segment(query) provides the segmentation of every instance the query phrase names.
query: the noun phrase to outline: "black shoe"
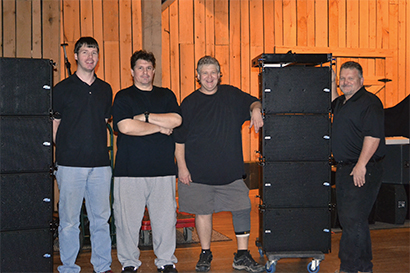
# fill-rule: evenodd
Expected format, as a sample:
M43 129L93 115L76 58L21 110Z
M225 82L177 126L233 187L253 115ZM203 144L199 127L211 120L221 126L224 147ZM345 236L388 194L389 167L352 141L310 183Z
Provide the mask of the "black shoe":
M235 255L232 267L237 270L244 270L248 272L252 272L254 273L258 272L262 272L266 271L264 265L261 265L256 262L252 257L249 251L247 251L247 252L239 257L238 258L236 252Z
M196 265L195 269L199 272L205 272L209 271L211 266L211 262L213 258L212 253L211 251L207 252L203 252L205 251L201 252L199 260Z
M137 272L138 270L138 268L133 266L126 266L128 267L123 267L121 273Z
M171 264L167 265L166 265L156 269L158 270L156 271L164 273L169 272L178 272L175 267L175 265Z

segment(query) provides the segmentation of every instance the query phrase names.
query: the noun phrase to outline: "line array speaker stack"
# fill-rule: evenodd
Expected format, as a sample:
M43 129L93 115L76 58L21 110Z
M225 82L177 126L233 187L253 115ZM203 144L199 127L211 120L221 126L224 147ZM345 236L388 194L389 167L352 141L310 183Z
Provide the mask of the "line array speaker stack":
M53 202L53 180L51 174L53 160L52 143L51 98L52 76L53 66L50 60L42 59L0 58L0 150L1 164L0 168L1 182L0 186L1 202L0 224L1 262L0 272L52 272L53 234L50 229L52 220Z
M253 60L253 66L260 68L259 78L264 116L264 125L261 136L261 153L262 177L259 189L261 199L259 219L260 225L258 242L265 253L288 253L287 257L294 257L292 253L328 253L331 246L330 222L331 217L329 208L330 198L330 167L329 163L330 149L330 114L331 63L332 59L331 54L289 54L261 54Z

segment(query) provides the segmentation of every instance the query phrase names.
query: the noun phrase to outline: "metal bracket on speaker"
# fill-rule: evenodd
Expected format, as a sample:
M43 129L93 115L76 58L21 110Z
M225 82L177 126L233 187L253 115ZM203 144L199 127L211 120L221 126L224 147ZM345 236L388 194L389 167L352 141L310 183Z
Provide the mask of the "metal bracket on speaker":
M258 155L259 153L258 159L259 163L258 161L259 166L264 166L266 161L266 158L262 155L261 151L255 151Z

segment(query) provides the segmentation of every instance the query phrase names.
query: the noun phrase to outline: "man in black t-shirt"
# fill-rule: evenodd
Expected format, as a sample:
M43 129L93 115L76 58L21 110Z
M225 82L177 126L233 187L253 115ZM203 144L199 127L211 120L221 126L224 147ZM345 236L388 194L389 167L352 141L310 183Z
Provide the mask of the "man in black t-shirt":
M370 233L368 223L368 218L380 188L383 169L382 162L385 152L384 123L384 113L383 106L379 98L366 90L363 86L364 81L362 67L358 63L350 61L341 65L339 82L343 96L338 96L334 78L332 86L332 109L334 115L332 129L332 153L337 162L336 185L337 205L339 220L343 230L340 242L339 257L341 261L340 272L372 272L372 254Z
M56 164L58 168L56 172L56 177L60 193L59 198L59 225L58 229L60 257L62 264L57 269L62 273L78 273L81 268L75 262L80 248L79 235L80 214L84 198L90 225L90 234L92 249L91 261L95 272L111 272L111 239L108 221L111 213L110 200L110 187L112 174L107 146L107 130L106 123L111 116L112 92L111 86L96 76L94 70L98 62L99 47L95 39L88 37L82 37L76 42L74 51L77 64L77 71L72 75L55 86L53 92L53 109L54 113L53 128L53 138L56 145Z
M196 270L202 272L209 271L213 257L210 249L212 229L212 213L223 211L231 211L237 241L238 251L235 255L233 263L233 268L250 272L260 272L265 271L264 266L255 262L248 250L248 246L250 227L250 207L249 190L243 180L244 170L241 131L243 123L247 120L251 120L250 127L254 126L256 134L263 125L260 100L230 85L220 85L220 64L214 57L206 56L198 60L197 75L201 87L185 98L181 105L183 120L183 125L175 130L176 148L175 154L178 167L178 183L179 205L180 211L196 214L195 223L202 249Z
M155 264L159 272L177 272L174 264L178 262L174 254L176 246L176 167L174 159L175 142L172 135L173 129L181 124L180 110L174 93L166 88L162 88L152 85L155 72L155 59L154 54L141 50L134 53L131 58L131 71L134 81L133 85L120 91L116 94L113 106L113 118L114 130L118 132L116 161L114 173L114 207L118 258L123 268L122 272L136 272L141 264L139 247L139 233L146 205L149 213L152 232L153 249L156 256Z

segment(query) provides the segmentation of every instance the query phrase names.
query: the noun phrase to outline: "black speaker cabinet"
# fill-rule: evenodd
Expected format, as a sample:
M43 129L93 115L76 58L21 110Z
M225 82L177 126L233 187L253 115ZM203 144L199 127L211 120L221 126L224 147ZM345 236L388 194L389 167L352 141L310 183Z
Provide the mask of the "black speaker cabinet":
M50 226L50 220L52 217L53 203L52 205L53 189L53 180L49 173L22 173L20 174L1 174L1 204L0 227L1 231L40 228L46 228Z
M0 129L1 133L0 140L1 166L0 173L6 173L33 172L49 172L52 162L52 123L49 116L0 116Z
M262 199L266 208L301 208L328 207L330 200L330 167L328 161L320 162L314 162L309 161L305 162L266 162L263 168Z
M398 184L395 185L391 184L382 184L376 202L376 207L375 220L377 221L389 223L394 224L404 224L408 210L408 201L406 191L404 185Z
M330 123L328 114L322 115L266 115L262 135L263 155L266 161L323 161L328 160L330 153Z
M329 208L294 208L290 209L271 209L265 210L260 213L260 234L259 238L261 240L264 252L285 252L308 251L320 251L324 253L328 253L331 247L330 218L330 213Z
M263 71L260 75L262 84L262 97L263 107L266 114L283 113L328 113L330 105L331 70L327 67L288 66L290 67L265 67Z
M52 262L53 258L52 235L50 229L33 229L31 230L0 232L1 240L1 265L0 272L37 272L53 272L53 266Z
M386 153L385 158L383 161L384 173L382 179L383 183L402 184L409 184L409 177L410 169L409 165L410 163L409 159L410 149L409 151L410 144L399 144L397 145L386 145Z
M47 59L9 58L0 58L0 115L49 115L51 107L51 94L50 92L52 84L52 62Z

